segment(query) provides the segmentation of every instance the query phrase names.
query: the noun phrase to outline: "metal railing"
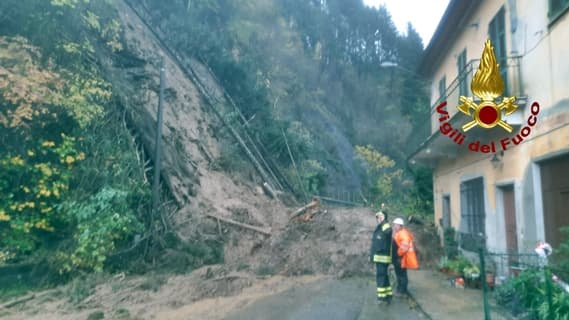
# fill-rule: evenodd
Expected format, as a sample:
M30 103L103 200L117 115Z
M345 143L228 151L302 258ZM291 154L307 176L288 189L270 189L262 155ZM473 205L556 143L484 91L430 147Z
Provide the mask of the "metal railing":
M439 119L436 108L441 102L446 101L448 102L446 109L450 116L453 117L459 112L456 107L459 103L460 95L469 96L473 96L470 86L475 73L478 70L480 59L474 59L469 61L453 80L447 87L443 95L433 103L430 107L429 119L425 119L424 124L416 130L416 134L424 138L416 141L413 150L418 150L423 143L432 135L436 133L439 129ZM521 65L522 56L513 56L506 59L505 71L506 75L504 82L505 88L503 96L515 96L524 99L526 95L524 91L522 82ZM460 92L460 87L465 88L466 92Z
M321 193L317 195L315 194L311 197L316 197L322 201L335 206L342 206L357 207L368 206L372 204L370 195L367 196L357 191L347 191L336 190L335 192Z
M486 247L486 238L484 235L480 234L464 232L457 231L457 235L459 247L464 250L472 252L478 252L479 249Z
M492 252L490 251L486 253L488 269L494 272L494 274L505 279L516 276L522 271L533 268L538 268L544 265L544 261L535 253L499 252Z
M510 313L517 316L518 312L524 313L523 319L536 319L539 314L539 319L553 320L556 312L555 307L555 302L553 298L554 290L554 285L553 270L549 264L546 257L541 257L535 253L499 252L491 252L480 248L479 254L484 306L484 320L491 320L491 309L496 310L498 306L494 306L489 302L492 297L497 298L489 292L494 286L494 281L490 282L489 279L495 279L497 285L503 285L505 281L512 281L507 279L515 278L524 271L528 270L537 281L528 280L528 273L521 281L529 281L522 287L515 287L523 290L531 290L533 294L541 296L534 298L530 304L522 298L528 296L528 292L513 292L507 291L507 297L503 291L500 298L501 302L496 301L506 313ZM486 276L491 273L490 277Z

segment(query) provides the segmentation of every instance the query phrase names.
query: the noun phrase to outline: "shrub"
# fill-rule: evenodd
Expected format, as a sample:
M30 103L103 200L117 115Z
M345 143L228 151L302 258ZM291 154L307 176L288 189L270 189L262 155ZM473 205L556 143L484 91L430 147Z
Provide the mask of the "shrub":
M146 290L150 290L154 292L158 291L162 286L163 285L167 283L167 277L163 275L158 275L154 274L156 275L151 275L138 287L141 289Z
M456 232L454 228L450 227L444 229L444 246L445 254L447 258L452 259L456 258L458 254L458 243L456 240Z
M546 295L546 285L544 281L544 270L532 269L524 271L517 276L510 279L500 286L495 289L494 296L497 303L505 307L515 315L523 313L527 313L531 319L546 319L550 310ZM569 295L558 287L553 285L552 288L552 303L551 310L555 320L564 320L569 319Z
M100 272L107 258L115 249L117 241L139 231L142 227L129 206L126 198L129 193L113 188L105 188L84 202L70 202L63 206L69 222L75 225L77 230L74 236L74 249L71 254L61 251L56 254L62 262L61 273L74 271L80 269L94 270Z

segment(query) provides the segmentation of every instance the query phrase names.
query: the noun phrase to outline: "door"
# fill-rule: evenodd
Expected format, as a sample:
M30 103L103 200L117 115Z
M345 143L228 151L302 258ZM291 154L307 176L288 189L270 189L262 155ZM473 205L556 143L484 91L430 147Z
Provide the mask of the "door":
M564 241L568 240L560 230L563 227L569 226L569 214L567 214L567 208L569 208L569 154L546 161L541 164L541 169L543 200L544 228L545 234L545 241L556 248Z
M517 227L515 205L515 197L514 190L513 186L509 186L502 188L504 215L505 226L506 246L508 252L514 254L518 253L517 232Z

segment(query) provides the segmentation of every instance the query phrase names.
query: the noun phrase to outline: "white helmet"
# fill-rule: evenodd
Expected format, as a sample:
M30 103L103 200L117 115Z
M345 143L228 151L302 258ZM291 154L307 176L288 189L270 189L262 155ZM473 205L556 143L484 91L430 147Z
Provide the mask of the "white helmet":
M395 220L394 218L393 224L404 225L404 222L402 218L396 218Z

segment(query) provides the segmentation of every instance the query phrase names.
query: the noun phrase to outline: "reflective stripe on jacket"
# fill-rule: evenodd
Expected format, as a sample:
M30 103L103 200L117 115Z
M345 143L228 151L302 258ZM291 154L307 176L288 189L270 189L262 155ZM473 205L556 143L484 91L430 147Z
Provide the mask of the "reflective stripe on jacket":
M373 262L378 263L384 263L388 264L392 263L392 261L391 256L383 255L379 255L375 254L377 255L373 255Z
M392 259L391 255L392 231L391 226L387 222L383 222L377 226L373 234L370 252L370 256L373 262L378 263L385 263L387 264L392 263Z
M407 269L419 269L419 264L416 255L415 249L413 241L413 234L403 227L394 235L394 240L397 245L397 254L400 258L401 263L401 267Z

